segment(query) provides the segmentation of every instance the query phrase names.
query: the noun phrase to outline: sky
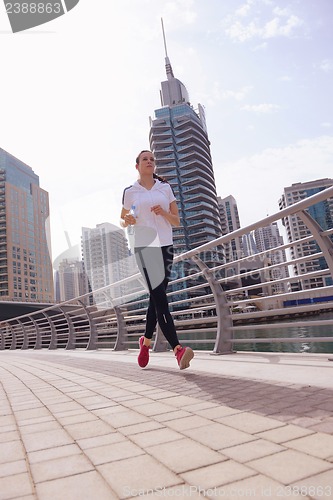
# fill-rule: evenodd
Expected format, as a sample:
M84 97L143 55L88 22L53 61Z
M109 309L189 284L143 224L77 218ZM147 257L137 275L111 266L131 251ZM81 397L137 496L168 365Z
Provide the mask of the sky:
M187 87L193 108L204 105L217 191L222 198L233 195L238 205L241 227L279 211L278 202L285 186L333 176L333 0L80 0L76 7L63 16L38 27L13 34L2 1L0 5L0 26L1 64L0 147L30 166L39 177L41 187L50 193L52 258L55 262L69 246L80 248L81 227L93 227L106 221L118 226L123 189L136 180L135 158L140 150L149 148L149 120L160 106L160 83L166 79L164 47L161 24L163 18L169 56L175 76Z

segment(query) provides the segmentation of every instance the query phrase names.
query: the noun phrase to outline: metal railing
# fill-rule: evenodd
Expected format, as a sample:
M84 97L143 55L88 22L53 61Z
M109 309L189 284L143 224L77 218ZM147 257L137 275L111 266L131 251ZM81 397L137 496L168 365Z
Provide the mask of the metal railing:
M311 219L306 210L310 206L333 197L333 186L255 223L235 231L183 254L177 255L174 260L175 279L170 282L168 296L177 331L181 342L196 348L203 348L217 354L230 353L239 345L247 345L283 343L333 343L333 337L319 331L333 332L333 320L320 313L333 310L333 285L292 291L293 286L319 279L333 282L333 256L332 229L324 231ZM124 350L138 347L138 338L144 333L146 308L148 298L139 272L116 283L66 302L56 304L34 312L6 320L0 326L0 350L10 349L104 349ZM218 259L224 246L256 229L264 227L291 215L298 215L309 229L309 235L299 240L230 262L221 264ZM288 251L291 247L315 240L319 252L273 264L268 259L275 252ZM275 277L273 273L280 269L317 260L324 257L327 269L318 269L296 276ZM158 327L154 337L153 349L157 352L169 348ZM291 328L300 328L302 332L313 331L316 326L320 334L291 337L283 333ZM267 336L261 336L268 328L271 333ZM307 317L315 314L315 319Z

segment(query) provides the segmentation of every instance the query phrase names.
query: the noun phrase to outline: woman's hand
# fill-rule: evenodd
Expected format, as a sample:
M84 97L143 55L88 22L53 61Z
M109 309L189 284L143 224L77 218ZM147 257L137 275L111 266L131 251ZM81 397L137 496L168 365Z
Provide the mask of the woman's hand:
M156 205L151 207L151 211L155 213L156 215L160 215L165 216L166 214L165 209L164 211L160 205Z
M131 225L135 225L136 223L136 219L133 214L128 213L126 214L125 214L123 218L125 222L126 226Z

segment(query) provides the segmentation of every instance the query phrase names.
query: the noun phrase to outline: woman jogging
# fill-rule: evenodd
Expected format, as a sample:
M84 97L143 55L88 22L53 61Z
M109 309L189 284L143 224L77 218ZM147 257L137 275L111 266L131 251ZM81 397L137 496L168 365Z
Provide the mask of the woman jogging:
M174 352L180 369L184 369L189 367L194 354L191 348L180 345L168 304L166 290L170 276L173 259L173 249L172 226L179 226L180 220L176 200L170 185L166 181L155 174L155 160L152 152L148 150L142 150L136 159L136 167L139 176L137 181L132 185L124 190L121 217L121 225L124 229L130 226L134 233L134 252L137 264L149 290L149 304L147 309L145 334L139 340L140 351L138 358L139 367L146 367L149 361L149 350L151 346L151 341L157 322Z

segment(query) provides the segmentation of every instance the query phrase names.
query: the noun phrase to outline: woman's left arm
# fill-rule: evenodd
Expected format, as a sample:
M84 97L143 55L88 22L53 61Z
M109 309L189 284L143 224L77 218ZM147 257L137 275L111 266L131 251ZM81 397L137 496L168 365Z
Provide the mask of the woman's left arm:
M173 226L179 226L180 224L180 220L178 208L177 203L176 201L172 201L169 206L169 212L163 210L161 206L157 205L151 208L152 211L157 215L161 215Z

